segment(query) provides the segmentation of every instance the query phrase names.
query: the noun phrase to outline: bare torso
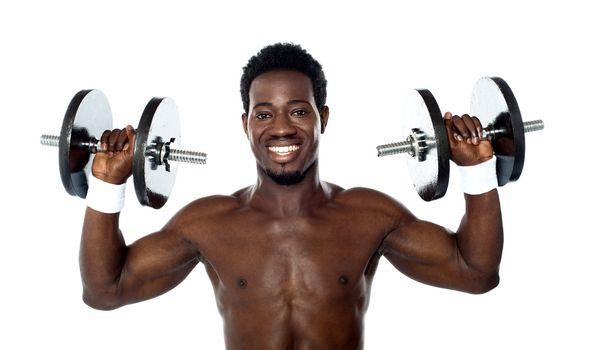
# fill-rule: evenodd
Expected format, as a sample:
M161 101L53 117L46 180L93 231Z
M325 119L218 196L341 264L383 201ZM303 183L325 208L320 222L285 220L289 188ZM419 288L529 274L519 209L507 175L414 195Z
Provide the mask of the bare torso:
M119 213L107 214L91 208L86 211L80 249L80 262L84 301L92 307L108 310L155 297L177 286L199 262L203 263L211 280L224 325L226 347L231 350L244 349L310 350L315 349L360 350L363 346L363 318L368 305L371 285L379 258L383 256L404 274L424 283L474 293L484 293L497 285L503 235L498 193L494 190L478 195L466 195L465 214L456 233L434 224L419 220L400 204L384 194L368 189L345 190L319 180L318 166L319 136L325 129L329 114L326 106L320 110L315 106L311 80L302 73L278 70L264 73L254 80L250 89L251 111L242 115L243 126L256 159L258 176L257 183L230 196L216 196L199 199L186 206L160 230L127 245L119 226ZM97 153L93 163L93 174L101 180L115 184L125 183L131 173L132 147L122 147L135 141L135 133L129 126L123 134L121 130L103 134L101 143L118 153L113 157ZM491 146L483 142L476 146L451 141L454 161L463 166L478 164L492 156ZM456 132L451 123L458 123L463 133L467 127L448 114L445 121L449 133Z
M363 340L363 318L368 305L371 283L380 256L379 248L384 237L392 229L393 221L391 213L380 212L379 208L367 204L376 201L368 199L376 196L377 192L359 189L346 191L331 185L331 195L320 207L307 214L293 217L273 217L250 206L247 188L230 197L213 197L204 200L215 214L186 225L186 236L199 247L199 259L205 266L213 285L219 310L224 321L227 349L361 349ZM190 205L184 215L191 217Z

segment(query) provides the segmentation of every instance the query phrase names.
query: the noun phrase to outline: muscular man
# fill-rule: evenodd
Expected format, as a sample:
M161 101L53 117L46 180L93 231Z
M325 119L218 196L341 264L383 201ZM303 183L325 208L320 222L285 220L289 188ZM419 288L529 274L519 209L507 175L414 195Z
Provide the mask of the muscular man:
M89 204L84 221L80 257L85 303L97 309L112 309L158 296L178 285L200 261L204 265L213 286L224 325L225 342L227 349L363 349L363 318L367 309L372 280L381 256L409 277L431 285L473 293L483 293L497 286L503 238L500 206L497 192L493 186L478 194L465 194L465 213L457 232L418 219L397 201L382 193L366 188L345 189L320 180L318 164L319 139L328 126L329 110L326 104L326 82L320 64L298 45L276 44L265 48L252 58L244 69L241 88L245 112L242 116L243 127L256 160L258 177L257 182L228 196L221 195L198 199L184 207L160 230L127 246L119 229L119 213L102 213L99 205ZM129 128L104 133L101 142L113 152L97 155L93 164L93 173L100 185L91 184L89 198L94 186L102 188L124 183L130 175L135 130ZM452 116L446 112L445 121L450 139L452 160L459 165L474 168L490 163L493 153L489 142L482 140L481 126L476 118Z

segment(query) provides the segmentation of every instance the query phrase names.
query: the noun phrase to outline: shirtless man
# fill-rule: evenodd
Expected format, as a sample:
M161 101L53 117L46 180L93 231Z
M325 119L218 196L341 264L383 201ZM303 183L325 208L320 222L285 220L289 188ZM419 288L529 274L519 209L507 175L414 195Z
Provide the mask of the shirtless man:
M317 349L363 349L363 319L367 309L372 279L382 256L409 277L431 285L473 293L483 293L497 286L503 238L499 197L494 186L479 194L465 194L465 213L457 232L418 219L397 201L382 193L364 188L345 189L320 180L318 166L319 138L328 125L329 109L325 104L326 82L321 67L304 49L292 44L277 44L262 49L245 67L241 85L245 112L242 116L243 127L257 163L258 182L229 196L213 196L196 200L182 209L161 229L127 246L119 227L119 213L103 213L89 204L84 220L80 257L84 301L93 308L109 310L158 296L178 285L200 261L204 265L212 284L224 325L226 349ZM453 116L446 112L445 121L450 138L452 158L456 164L469 168L492 163L493 152L490 143L481 139L481 126L476 118ZM104 133L101 142L113 152L95 156L93 173L102 187L125 183L130 173L135 130L129 127Z

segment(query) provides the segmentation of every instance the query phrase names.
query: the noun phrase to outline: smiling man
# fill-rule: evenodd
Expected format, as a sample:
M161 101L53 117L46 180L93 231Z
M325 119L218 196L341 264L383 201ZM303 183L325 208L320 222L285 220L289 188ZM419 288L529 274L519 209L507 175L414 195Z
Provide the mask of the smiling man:
M200 261L204 265L213 286L220 314L224 321L226 349L363 349L363 318L368 306L371 283L379 261L382 256L409 277L431 285L473 293L483 293L497 286L502 247L502 224L492 149L488 141L482 140L481 125L475 117L445 115L453 161L464 168L467 186L465 214L456 233L416 218L404 206L385 194L365 188L346 189L320 180L318 165L319 142L328 125L329 109L326 105L326 81L320 64L301 47L290 44L275 44L260 51L245 67L241 82L241 90L244 107L242 123L257 164L258 179L256 183L229 196L214 196L195 200L180 211L159 231L126 245L118 225L120 207L111 204L121 202L120 194L130 174L135 133L131 127L105 132L100 142L113 152L95 157L83 230L80 257L85 302L95 308L110 309L152 298L171 289L181 282Z
M322 106L319 111L312 94L313 90L309 78L302 73L290 70L275 70L261 74L251 82L250 91L252 98L253 104L248 113L244 113L242 117L244 128L258 162L259 171L263 170L268 177L279 185L294 185L302 181L312 168L317 169L320 130L324 130L328 120L329 111L327 106Z

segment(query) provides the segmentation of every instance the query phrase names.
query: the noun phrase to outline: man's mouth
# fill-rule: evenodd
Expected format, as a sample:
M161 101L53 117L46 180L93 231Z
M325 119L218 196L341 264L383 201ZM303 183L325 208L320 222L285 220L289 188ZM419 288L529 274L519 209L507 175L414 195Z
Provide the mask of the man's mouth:
M287 146L268 146L269 151L276 154L280 156L285 156L297 151L300 149L300 145L289 145Z

